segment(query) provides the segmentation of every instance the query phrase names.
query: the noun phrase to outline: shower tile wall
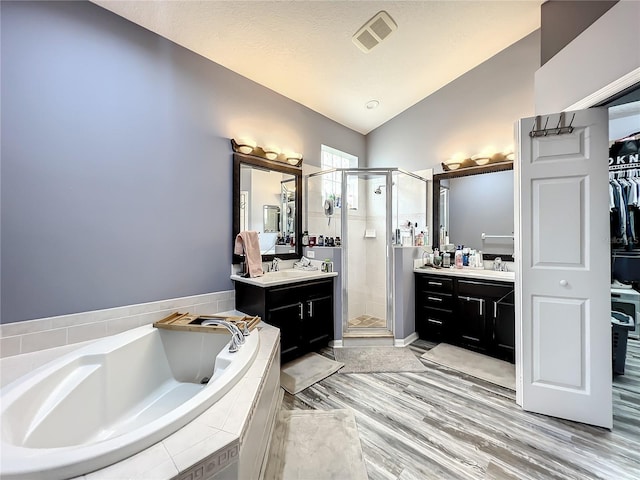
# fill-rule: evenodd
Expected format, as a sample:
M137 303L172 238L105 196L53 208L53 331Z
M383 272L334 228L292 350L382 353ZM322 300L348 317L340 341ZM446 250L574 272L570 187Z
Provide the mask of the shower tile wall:
M374 194L375 189L380 185L386 183L383 177L360 182L365 186L366 194L362 197L367 200L366 211L366 229L375 230L376 238L361 238L366 254L365 262L366 280L364 291L364 314L387 320L386 301L386 217L385 213L386 207L387 193L385 188L381 188L382 194Z
M366 242L370 239L364 239L365 229L368 228L366 214L369 197L372 193L368 186L366 181L358 180L358 210L348 210L348 280L348 309L349 319L368 314L366 307L367 303L367 292L372 289L372 280L367 269L370 258Z

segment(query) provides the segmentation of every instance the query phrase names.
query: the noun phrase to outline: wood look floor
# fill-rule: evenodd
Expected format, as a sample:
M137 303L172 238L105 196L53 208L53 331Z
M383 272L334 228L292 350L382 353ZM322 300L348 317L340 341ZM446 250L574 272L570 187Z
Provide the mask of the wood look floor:
M413 480L422 479L602 479L611 480L640 479L640 342L630 340L625 375L614 378L614 427L611 431L525 412L515 404L515 392L467 376L424 360L420 360L430 369L424 373L335 374L294 396L285 393L283 409L321 409L350 408L355 414L369 477L373 479ZM419 340L410 346L417 356L432 347L430 343ZM333 350L326 349L319 353L332 358Z

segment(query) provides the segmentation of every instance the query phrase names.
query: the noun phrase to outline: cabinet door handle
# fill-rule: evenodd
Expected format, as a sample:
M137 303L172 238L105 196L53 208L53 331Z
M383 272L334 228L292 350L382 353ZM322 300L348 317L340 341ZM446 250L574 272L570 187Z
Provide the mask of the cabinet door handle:
M479 314L482 315L484 311L484 306L485 300L481 298L467 297L458 297L469 302L478 302L479 306Z
M441 298L428 296L427 299L431 301L442 302L443 300Z
M299 305L299 318L302 320L304 318L304 314L303 303L300 302Z
M442 325L443 322L442 321L430 318L427 319L429 323L437 324L438 325Z
M314 316L313 315L313 301L310 301L308 302L309 306L308 312L310 317Z
M428 285L442 286L443 285L442 282L428 281Z
M495 319L497 316L497 303L495 300L493 303L494 308L493 309L494 314L493 312L493 315Z

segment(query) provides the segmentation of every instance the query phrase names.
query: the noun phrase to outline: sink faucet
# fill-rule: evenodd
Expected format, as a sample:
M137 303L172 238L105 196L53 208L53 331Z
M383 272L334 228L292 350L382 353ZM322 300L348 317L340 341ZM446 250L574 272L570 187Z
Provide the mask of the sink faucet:
M276 272L274 271L279 271L279 265L280 259L276 257L274 257L272 261L271 271Z
M234 353L238 351L241 345L245 342L244 335L236 325L230 322L224 320L218 319L206 319L200 324L204 326L209 325L216 325L223 326L228 329L231 334L232 339L229 348L229 353Z

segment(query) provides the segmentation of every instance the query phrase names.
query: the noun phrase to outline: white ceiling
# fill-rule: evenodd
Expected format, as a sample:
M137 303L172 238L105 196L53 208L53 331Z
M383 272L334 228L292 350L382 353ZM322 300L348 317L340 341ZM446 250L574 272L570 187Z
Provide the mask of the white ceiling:
M366 134L445 85L538 28L540 24L540 0L498 1L432 1L240 1L92 0L97 4L162 36L361 133ZM398 29L368 53L363 53L351 41L353 34L381 9L387 11L398 25ZM370 111L364 107L372 98L380 102L379 107Z

